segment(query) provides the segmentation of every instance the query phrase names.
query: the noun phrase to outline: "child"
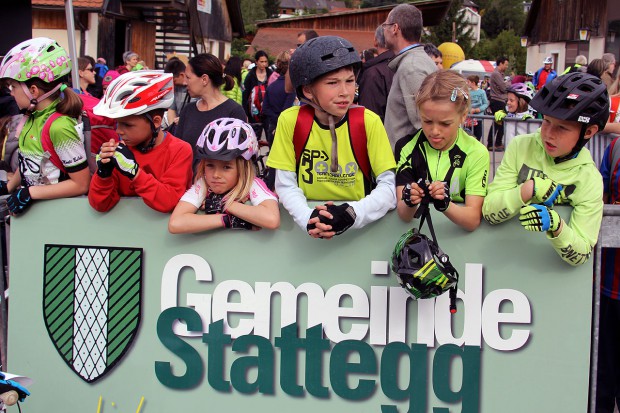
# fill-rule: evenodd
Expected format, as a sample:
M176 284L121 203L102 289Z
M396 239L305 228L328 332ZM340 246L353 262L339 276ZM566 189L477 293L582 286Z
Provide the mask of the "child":
M88 191L90 176L83 140L76 129L77 121L82 109L82 102L77 94L64 83L71 70L71 63L65 50L54 40L42 37L25 41L11 49L4 58L0 70L0 77L9 79L11 89L18 106L26 112L18 126L19 146L19 168L8 183L0 182L0 195L12 194L7 200L7 205L12 216L24 213L34 200L62 198L83 195ZM49 128L49 139L58 161L51 161L50 150L44 150L42 138L43 130L49 117L57 113L61 116L47 124Z
M401 194L397 208L400 218L407 222L411 221L425 194L429 193L436 210L444 213L450 220L468 231L473 231L480 225L483 200L487 192L486 183L490 159L488 152L482 143L466 133L460 126L469 112L469 96L467 92L467 83L463 77L453 71L438 71L427 76L421 85L415 100L421 117L422 129L412 137L402 138L409 141L401 150L396 176L397 194ZM465 203L459 206L454 202Z
M533 91L523 83L514 83L507 90L507 98L506 111L502 110L495 113L495 119L498 124L502 124L504 118L512 118L524 121L535 118L529 108L529 103L533 96ZM503 126L505 129L505 145L507 146L514 136L525 134L529 132L527 123L523 122L514 122ZM502 150L505 148L501 147L496 150Z
M194 185L185 193L172 213L168 225L170 233L193 233L219 228L244 229L250 230L256 227L275 229L279 227L280 218L277 198L266 186L263 181L255 177L255 167L252 161L258 151L258 143L252 127L241 120L230 118L222 118L209 123L198 139L196 151L199 162ZM206 215L196 213L204 203ZM245 205L248 199L252 205Z
M587 261L597 240L602 217L603 201L603 187L600 175L587 148L582 148L596 132L603 129L609 116L609 97L605 86L599 78L583 73L577 72L561 76L546 84L529 104L544 117L542 127L535 133L516 137L508 148L496 173L483 207L484 218L491 224L498 224L518 215L522 225L526 230L544 232L554 248L564 261L572 265L580 265ZM562 220L552 208L554 204L567 204L573 207L569 224Z
M486 92L478 87L479 77L476 75L471 75L467 77L467 81L470 91L469 93L471 104L470 114L484 115L485 112L489 105L489 102L487 98ZM483 133L483 121L476 119L470 119L473 129L474 136L480 141Z
M105 212L113 208L119 201L121 196L140 196L149 207L161 212L169 212L173 210L182 195L191 184L192 174L191 166L192 158L192 150L189 144L184 142L161 129L163 115L174 99L172 75L154 71L139 71L124 73L111 83L101 101L92 111L97 115L106 116L117 120L117 131L121 139L120 143L112 139L103 144L97 158L98 169L92 180L88 197L91 206L98 211Z
M307 105L292 107L282 112L278 120L274 142L267 165L276 169L276 191L283 204L298 225L313 238L331 238L342 233L351 227L360 228L379 219L395 206L394 173L395 163L387 135L379 117L364 108L351 108L355 92L356 76L361 64L359 57L351 43L344 39L334 36L323 36L309 40L299 47L291 57L289 72L298 97ZM307 203L307 199L343 201L348 200L353 202L336 205L331 201L312 209ZM370 169L376 180L376 187L370 191Z

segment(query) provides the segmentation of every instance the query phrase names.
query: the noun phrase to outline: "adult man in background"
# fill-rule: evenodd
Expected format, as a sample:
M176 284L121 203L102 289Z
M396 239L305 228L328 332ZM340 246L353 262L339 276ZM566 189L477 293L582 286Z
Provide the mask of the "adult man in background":
M562 75L575 72L586 72L587 60L586 56L582 55L578 55L575 59L575 63L572 65L568 66L562 74Z
M359 87L359 98L358 103L378 114L382 121L384 122L387 103L387 97L391 87L394 73L388 66L388 61L394 57L394 53L386 48L385 39L382 26L380 25L376 28L374 44L378 51L379 55L363 64L363 71L358 81Z
M533 83L537 91L541 89L545 84L551 82L557 75L556 71L552 67L554 62L552 57L550 55L544 59L543 63L543 67L538 70L535 74L533 81Z
M493 114L501 110L505 110L507 98L507 85L504 79L504 75L509 65L509 61L507 57L503 56L496 59L496 67L493 73L491 74L489 84L489 106ZM502 123L495 122L495 127L489 130L487 147L490 151L494 149L500 151L504 150L503 143L503 139L504 131Z
M410 4L400 4L390 11L386 20L382 25L384 32L386 45L396 56L387 64L395 73L387 100L385 123L386 130L393 149L398 140L413 133L420 128L421 124L415 100L415 96L423 80L431 73L437 70L437 66L426 53L420 41L423 26L422 14L418 8Z

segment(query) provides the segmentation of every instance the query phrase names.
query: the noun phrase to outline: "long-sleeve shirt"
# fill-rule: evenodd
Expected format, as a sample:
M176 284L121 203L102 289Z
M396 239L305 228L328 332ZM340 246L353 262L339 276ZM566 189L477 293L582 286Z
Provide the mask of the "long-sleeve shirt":
M472 90L474 89L470 90L471 107L476 109L480 109L480 114L484 114L489 105L489 102L486 95L485 91L481 89Z
M132 147L128 147L132 152L139 167L139 174L132 180L123 175L116 168L110 178L102 178L96 174L92 176L88 197L90 205L97 211L104 212L111 210L119 201L122 196L140 196L146 205L157 211L166 213L172 211L186 190L190 187L192 179L192 149L189 144L167 133L162 143L145 154Z
M518 215L521 207L529 203L523 203L521 196L521 184L536 176L548 178L563 185L563 190L559 199L560 204L569 205L573 208L569 222L564 225L556 238L551 231L546 233L551 245L564 261L572 265L580 265L588 260L596 243L602 219L603 203L603 184L601 175L597 169L587 148L583 148L575 158L557 164L545 151L539 129L536 133L516 137L508 147L487 194L483 207L483 216L490 224L499 224Z
M490 100L505 102L507 101L507 86L504 80L503 73L496 69L492 73L490 77Z

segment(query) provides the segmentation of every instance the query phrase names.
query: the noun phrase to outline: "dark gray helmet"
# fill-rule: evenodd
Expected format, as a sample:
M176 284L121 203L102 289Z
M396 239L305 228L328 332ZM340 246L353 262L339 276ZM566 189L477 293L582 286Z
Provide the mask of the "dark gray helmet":
M609 98L606 86L600 78L582 72L574 72L556 78L546 85L535 95L529 105L539 113L564 120L575 121L587 125L599 125L599 130L604 128L609 117L610 109Z
M361 65L361 61L359 56L352 44L347 40L343 38L335 36L322 36L312 39L301 45L293 54L290 59L289 70L291 80L299 97L303 99L302 87L308 85L321 76L344 67L352 65L355 73L357 74Z

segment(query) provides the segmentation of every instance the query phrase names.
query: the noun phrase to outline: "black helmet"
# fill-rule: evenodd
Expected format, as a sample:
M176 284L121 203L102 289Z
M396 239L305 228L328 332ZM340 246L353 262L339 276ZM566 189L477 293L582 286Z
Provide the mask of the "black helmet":
M308 85L321 76L344 67L352 65L356 76L361 66L361 61L359 56L352 44L347 40L343 38L335 36L320 36L307 41L303 44L292 54L289 65L289 71L291 80L297 93L298 97L303 98L302 87Z
M539 113L560 119L579 122L585 125L598 125L600 130L604 128L609 117L610 109L609 97L606 86L600 78L582 72L574 72L555 78L538 92L530 102L530 106Z
M424 299L438 296L452 288L456 288L456 284L458 280L458 274L449 261L449 257L440 249L438 244L416 229L412 229L401 236L394 249L392 256L392 271L397 275L400 285L415 299Z

